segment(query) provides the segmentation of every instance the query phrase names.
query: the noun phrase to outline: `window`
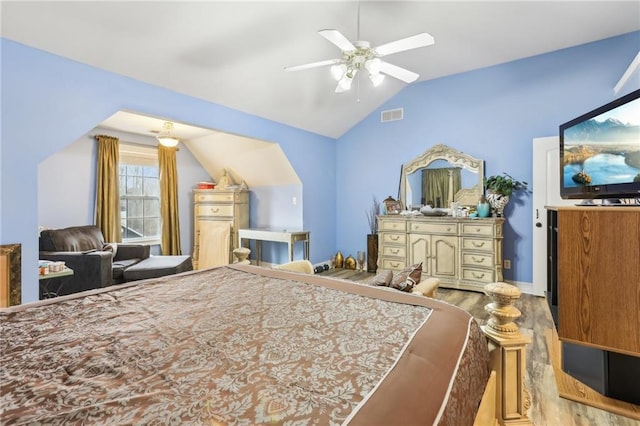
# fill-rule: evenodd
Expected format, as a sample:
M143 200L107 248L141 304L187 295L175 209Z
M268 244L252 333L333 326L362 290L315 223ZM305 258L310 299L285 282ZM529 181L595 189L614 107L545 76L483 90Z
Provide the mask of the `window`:
M161 236L160 194L157 149L120 143L119 181L122 235L123 241L159 241Z

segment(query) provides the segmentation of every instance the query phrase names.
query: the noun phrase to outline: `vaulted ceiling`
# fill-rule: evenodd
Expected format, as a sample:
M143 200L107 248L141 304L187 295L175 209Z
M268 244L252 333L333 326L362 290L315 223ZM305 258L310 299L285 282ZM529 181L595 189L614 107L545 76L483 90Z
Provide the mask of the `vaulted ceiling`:
M195 2L146 1L138 2L23 2L1 1L1 36L21 43L126 76L272 120L331 137L339 137L404 87L405 83L387 77L380 87L373 88L365 74L348 93L336 94L328 66L291 73L284 72L283 67L340 57L339 49L316 33L322 29L337 29L352 41L359 37L375 46L427 31L435 38L435 45L387 56L388 61L418 73L422 81L472 70L606 38L640 29L640 1L495 1L363 1L359 3L346 1L232 2L201 1Z

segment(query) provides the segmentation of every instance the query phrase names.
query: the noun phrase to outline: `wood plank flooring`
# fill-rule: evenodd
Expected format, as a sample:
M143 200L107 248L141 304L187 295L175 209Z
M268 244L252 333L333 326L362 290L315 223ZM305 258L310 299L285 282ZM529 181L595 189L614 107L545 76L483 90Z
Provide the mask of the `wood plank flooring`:
M541 297L523 294L515 306L522 312L522 316L516 321L523 332L531 336L532 342L527 348L527 375L525 383L531 395L532 404L528 414L535 426L640 426L640 421L560 397L553 364L559 365L559 357L555 327L546 300ZM460 307L471 313L481 325L487 322L488 316L483 307L491 301L486 295L477 292L440 288L436 298ZM322 273L322 275L359 282L365 282L372 278L374 274L344 269L332 269ZM640 413L640 407L626 403L633 410Z

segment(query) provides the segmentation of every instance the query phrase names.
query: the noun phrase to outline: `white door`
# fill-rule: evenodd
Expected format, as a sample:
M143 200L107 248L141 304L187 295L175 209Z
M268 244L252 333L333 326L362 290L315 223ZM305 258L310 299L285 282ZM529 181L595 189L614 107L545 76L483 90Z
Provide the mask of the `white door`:
M533 291L535 295L543 296L547 286L547 219L545 206L572 205L578 200L563 200L560 195L559 137L553 137L537 138L533 139L533 182L532 186L533 196L533 255L532 259L533 269Z

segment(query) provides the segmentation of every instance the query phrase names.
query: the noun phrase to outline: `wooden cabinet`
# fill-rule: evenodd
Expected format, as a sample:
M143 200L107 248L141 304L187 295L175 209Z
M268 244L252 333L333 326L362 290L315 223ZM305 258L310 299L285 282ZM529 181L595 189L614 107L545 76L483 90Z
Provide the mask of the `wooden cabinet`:
M233 263L233 249L239 247L238 228L249 228L249 191L245 189L221 190L215 189L213 190L194 190L194 236L193 234L194 248L192 254L194 269L198 269L200 250L200 236L204 221L212 221L223 224L228 223L230 226L230 246L225 248L229 255L229 263Z
M594 206L590 207L558 207L557 212L558 322L558 333L561 340L640 357L640 207L616 207Z
M379 242L379 251L378 268L383 269L399 270L405 267L422 262L424 275L439 278L443 287L483 291L484 285L490 282L502 281L502 227L504 219L500 218L473 219L467 218L409 216L387 216L378 216Z

